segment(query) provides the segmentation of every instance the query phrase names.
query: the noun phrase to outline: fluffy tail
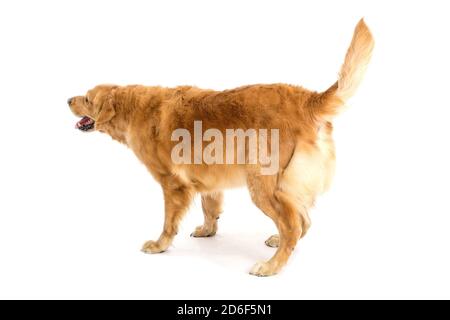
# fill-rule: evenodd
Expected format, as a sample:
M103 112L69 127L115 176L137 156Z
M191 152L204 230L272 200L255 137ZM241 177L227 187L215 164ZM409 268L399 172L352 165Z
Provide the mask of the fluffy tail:
M371 57L374 44L374 40L370 31L362 18L355 29L352 41L345 57L344 63L341 68L338 81L326 91L320 94L315 101L313 108L315 115L319 116L328 117L338 114L347 100L353 95L361 82Z

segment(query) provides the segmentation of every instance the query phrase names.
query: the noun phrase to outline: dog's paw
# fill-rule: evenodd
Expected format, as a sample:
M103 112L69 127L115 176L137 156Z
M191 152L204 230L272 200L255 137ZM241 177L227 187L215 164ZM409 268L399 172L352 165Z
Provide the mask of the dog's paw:
M165 251L165 248L162 248L158 242L150 240L150 241L145 242L141 250L143 252L149 254L161 253Z
M216 233L216 229L214 228L208 228L203 225L202 226L198 226L192 234L191 232L191 236L194 237L211 237L215 235Z
M263 277L275 275L277 272L271 265L266 262L259 262L255 264L249 273L252 275L258 276L259 277Z
M279 246L280 238L279 240L279 235L272 235L272 236L268 238L265 242L266 245L273 248L277 248Z

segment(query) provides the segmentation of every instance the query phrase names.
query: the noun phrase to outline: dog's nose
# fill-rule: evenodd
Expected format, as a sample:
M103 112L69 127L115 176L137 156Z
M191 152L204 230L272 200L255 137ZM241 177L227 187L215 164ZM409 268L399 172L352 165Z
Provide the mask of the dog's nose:
M70 106L73 100L73 98L69 98L67 101L68 105Z

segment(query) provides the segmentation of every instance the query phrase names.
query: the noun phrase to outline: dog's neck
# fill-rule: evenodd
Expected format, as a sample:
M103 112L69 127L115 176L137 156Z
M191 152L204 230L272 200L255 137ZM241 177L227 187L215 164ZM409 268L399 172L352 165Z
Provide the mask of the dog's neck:
M109 134L115 140L129 146L129 131L131 124L135 121L144 121L145 124L137 124L141 127L149 126L148 130L152 130L152 125L158 127L160 110L162 103L166 100L171 98L181 90L177 88L147 87L139 86L127 86L116 90L114 98L116 115L111 120L100 127L99 131ZM138 113L142 116L135 117ZM155 127L153 131L158 131Z
M126 145L128 145L127 140L127 134L128 128L127 130L126 126L122 125L118 121L114 121L114 119L111 120L111 121L105 124L100 128L98 129L100 132L108 134L113 139L122 143Z

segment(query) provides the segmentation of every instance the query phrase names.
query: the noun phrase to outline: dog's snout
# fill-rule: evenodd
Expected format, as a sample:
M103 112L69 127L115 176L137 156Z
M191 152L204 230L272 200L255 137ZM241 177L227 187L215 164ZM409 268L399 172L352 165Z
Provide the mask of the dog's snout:
M68 105L70 106L73 100L73 98L69 98L67 101Z

